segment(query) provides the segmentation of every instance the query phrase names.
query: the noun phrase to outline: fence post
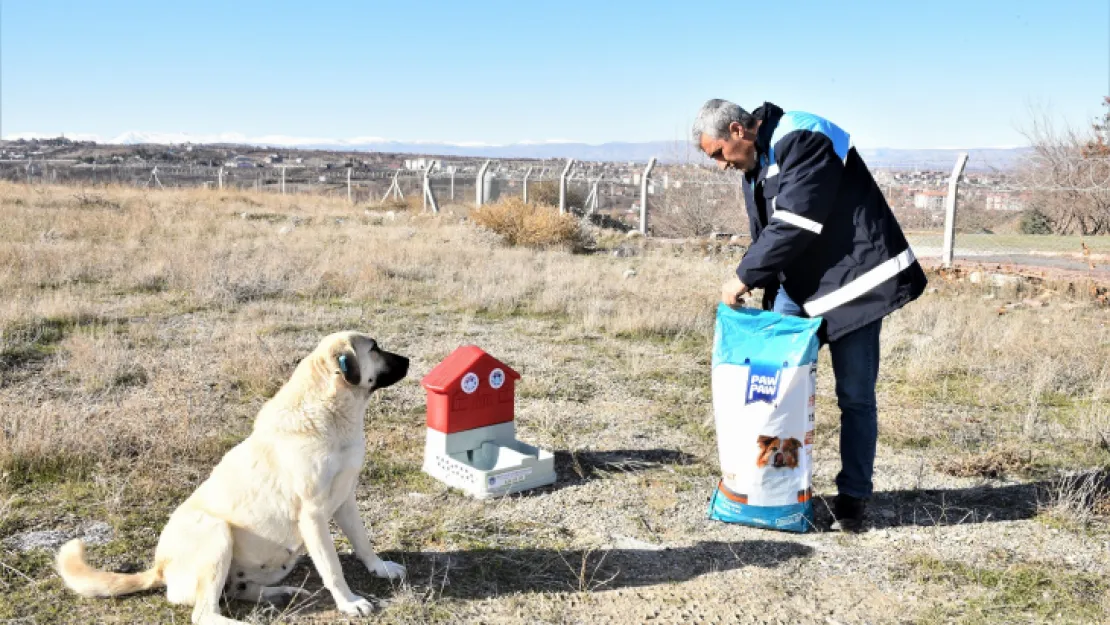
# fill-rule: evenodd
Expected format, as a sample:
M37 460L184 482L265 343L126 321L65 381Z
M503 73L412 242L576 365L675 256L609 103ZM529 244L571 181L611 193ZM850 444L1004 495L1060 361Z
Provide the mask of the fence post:
M561 215L567 211L566 201L567 181L567 177L571 168L573 167L574 159L568 159L560 177L559 190L559 211Z
M223 187L224 168L221 166L218 171L218 186L221 191Z
M381 201L382 205L391 194L396 198L403 200L404 198L403 192L400 189L398 182L398 178L400 171L398 168L394 173L390 187L387 190Z
M599 185L602 179L600 174L595 180L591 186L591 189L585 202L585 214L588 216L592 216L598 208Z
M431 161L425 169L423 177L423 196L424 204L423 208L425 211L430 203L434 214L439 214L439 208L431 188L430 173L436 161Z
M450 176L450 200L454 203L455 197L455 175L456 167L453 165L448 167L449 172Z
M524 175L523 182L523 201L526 205L528 202L528 180L533 170L533 166L529 166L526 171Z
M351 175L352 167L347 167L347 198L349 203L353 203L352 200Z
M642 176L641 183L640 227L640 233L645 236L648 234L648 209L647 205L648 197L648 179L656 163L656 158L652 157L647 165Z
M484 180L486 172L491 161L487 159L480 168L476 180L476 207L481 207L483 204L485 199L484 186Z
M953 262L954 254L954 241L957 206L957 200L959 179L968 161L968 153L960 153L949 180L946 200L945 229L943 244L942 260L944 268L950 268Z
M285 186L286 178L286 168L284 165L281 169L281 194L285 196L286 188L286 184Z

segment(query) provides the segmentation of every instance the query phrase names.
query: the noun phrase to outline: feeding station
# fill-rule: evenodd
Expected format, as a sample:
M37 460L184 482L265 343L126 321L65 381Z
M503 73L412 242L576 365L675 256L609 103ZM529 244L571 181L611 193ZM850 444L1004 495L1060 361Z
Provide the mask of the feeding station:
M427 435L423 468L425 472L452 487L458 488L477 498L485 498L526 490L553 483L556 479L553 454L517 440L514 420L515 384L521 377L516 371L475 346L465 346L457 349L423 378L422 384L427 394Z

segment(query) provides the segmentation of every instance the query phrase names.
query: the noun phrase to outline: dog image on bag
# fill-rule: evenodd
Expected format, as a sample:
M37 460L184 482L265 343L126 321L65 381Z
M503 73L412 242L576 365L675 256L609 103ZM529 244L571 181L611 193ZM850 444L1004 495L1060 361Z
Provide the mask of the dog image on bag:
M760 451L756 464L760 469L769 466L776 468L798 468L798 453L803 444L796 438L789 438L785 440L774 436L760 435L757 441Z
M86 597L113 597L164 586L170 603L194 606L191 623L224 625L241 623L219 615L220 598L277 603L308 592L296 586L278 586L306 551L341 613L353 616L371 615L374 605L351 591L345 580L328 525L333 520L348 539L358 559L373 576L395 579L405 576L405 566L380 559L373 550L354 495L366 450L364 420L371 393L401 381L408 373L408 358L382 350L371 336L351 331L328 335L298 366L286 384L259 411L251 434L223 457L206 481L172 513L159 538L152 568L140 573L126 574L98 571L85 562L83 542L75 539L62 547L57 556L56 566L67 587Z

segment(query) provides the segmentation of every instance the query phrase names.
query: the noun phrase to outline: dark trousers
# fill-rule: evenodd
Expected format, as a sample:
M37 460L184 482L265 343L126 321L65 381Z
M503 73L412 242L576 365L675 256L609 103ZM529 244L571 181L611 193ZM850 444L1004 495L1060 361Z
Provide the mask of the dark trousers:
M872 482L878 432L876 388L880 356L880 334L883 320L879 319L829 343L836 384L836 393L841 414L840 448L841 470L835 478L839 493L862 499L871 498L873 487ZM774 311L785 315L805 316L804 310L780 288L775 299Z

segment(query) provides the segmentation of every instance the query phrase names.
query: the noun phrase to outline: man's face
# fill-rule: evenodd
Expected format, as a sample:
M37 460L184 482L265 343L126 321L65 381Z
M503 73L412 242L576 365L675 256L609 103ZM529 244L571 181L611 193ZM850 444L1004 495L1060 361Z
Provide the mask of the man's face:
M738 122L734 122L730 125L728 137L721 139L713 137L707 134L701 134L700 146L704 153L717 162L721 170L736 169L746 172L750 172L755 168L757 161L755 142L755 130L746 130Z

